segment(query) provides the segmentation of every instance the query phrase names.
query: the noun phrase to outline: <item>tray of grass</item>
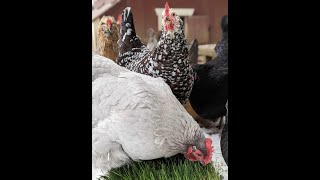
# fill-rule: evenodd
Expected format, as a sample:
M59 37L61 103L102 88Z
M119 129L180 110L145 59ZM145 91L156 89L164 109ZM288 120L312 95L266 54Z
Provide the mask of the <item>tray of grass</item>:
M220 176L211 164L205 166L197 162L192 162L186 159L181 154L168 158L163 158L154 160L135 162L129 164L121 167L113 169L105 176L100 178L100 180L169 180L167 179L174 180L220 180Z

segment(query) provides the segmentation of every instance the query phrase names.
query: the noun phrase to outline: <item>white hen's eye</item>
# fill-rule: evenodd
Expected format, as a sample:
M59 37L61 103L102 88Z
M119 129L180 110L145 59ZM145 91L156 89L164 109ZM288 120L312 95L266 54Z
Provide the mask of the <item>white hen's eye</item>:
M172 16L175 16L177 14L173 13L172 12Z

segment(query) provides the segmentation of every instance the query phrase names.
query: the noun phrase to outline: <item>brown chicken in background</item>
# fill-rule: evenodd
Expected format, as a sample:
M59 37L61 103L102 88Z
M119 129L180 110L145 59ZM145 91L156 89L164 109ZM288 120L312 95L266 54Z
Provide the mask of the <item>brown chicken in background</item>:
M103 16L100 21L99 27L98 28L97 45L97 49L96 53L100 55L110 59L116 62L116 61L118 54L118 47L117 42L119 38L119 26L115 20L114 17L110 16Z

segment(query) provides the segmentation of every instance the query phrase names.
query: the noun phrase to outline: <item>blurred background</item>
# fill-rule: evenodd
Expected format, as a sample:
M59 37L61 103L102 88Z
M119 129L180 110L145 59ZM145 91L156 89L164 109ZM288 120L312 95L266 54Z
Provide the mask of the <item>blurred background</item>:
M184 30L188 45L193 39L197 39L199 46L199 63L204 63L208 59L214 58L215 54L214 48L216 43L221 37L221 18L228 13L228 0L92 0L92 50L95 51L96 47L97 30L101 16L112 16L121 23L121 16L122 12L125 7L131 7L134 18L135 27L137 34L143 43L147 44L148 40L148 33L151 27L154 30L158 39L160 37L161 25L161 13L163 12L165 3L168 2L170 7L181 17L184 22Z

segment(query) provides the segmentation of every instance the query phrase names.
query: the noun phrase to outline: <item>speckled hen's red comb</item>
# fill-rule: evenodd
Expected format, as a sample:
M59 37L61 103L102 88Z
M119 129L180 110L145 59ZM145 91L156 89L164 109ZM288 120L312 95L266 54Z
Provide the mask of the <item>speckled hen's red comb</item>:
M166 2L165 7L165 16L168 16L169 15L169 11L170 7L169 8L168 2Z

